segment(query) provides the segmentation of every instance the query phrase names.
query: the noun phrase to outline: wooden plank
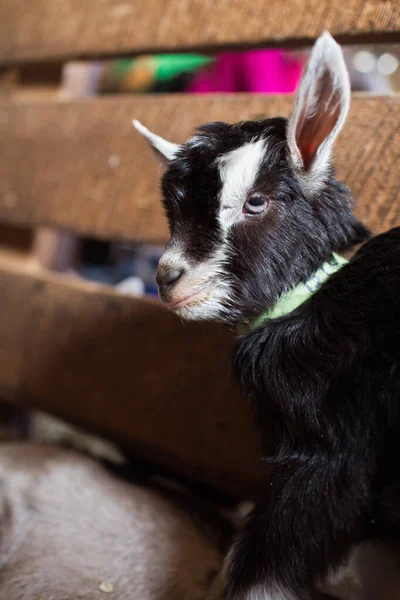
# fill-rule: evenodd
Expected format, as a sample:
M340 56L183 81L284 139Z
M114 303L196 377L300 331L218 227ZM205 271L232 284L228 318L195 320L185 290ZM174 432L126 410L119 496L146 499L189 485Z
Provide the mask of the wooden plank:
M160 169L145 141L131 126L131 119L135 117L157 132L174 141L182 141L202 122L217 120L235 121L266 116L289 115L293 99L288 96L267 97L259 95L208 95L204 96L168 95L109 98L67 102L27 103L0 102L0 220L11 223L49 225L99 237L163 243L167 235L167 228L160 201L157 179ZM350 117L338 141L336 155L337 175L350 186L359 202L359 213L374 230L379 231L399 223L399 203L397 199L400 186L399 153L400 95L388 97L358 96L353 99Z
M0 395L27 406L32 406L84 425L113 439L125 442L126 446L148 458L191 477L239 494L254 494L262 478L248 401L242 398L228 373L233 336L216 326L197 324L184 325L157 302L120 295L105 287L35 270L24 262L0 255Z
M3 16L0 26L0 59L5 62L97 56L204 47L263 45L286 42L295 38L309 41L327 29L344 41L359 39L395 39L389 35L400 31L400 6L397 0L337 0L333 3L314 0L234 0L143 0L37 0L0 0L0 12Z
M29 254L32 248L33 232L29 229L4 225L0 225L0 243L2 249L8 248L23 254Z

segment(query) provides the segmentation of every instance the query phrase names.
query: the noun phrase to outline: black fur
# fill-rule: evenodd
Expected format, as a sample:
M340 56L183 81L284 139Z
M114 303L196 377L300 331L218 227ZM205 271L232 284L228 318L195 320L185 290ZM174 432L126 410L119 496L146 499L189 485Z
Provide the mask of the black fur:
M233 228L228 235L229 253L227 257L223 275L234 292L234 301L230 307L230 317L233 322L246 322L263 312L277 300L287 289L307 280L322 263L330 258L332 250L344 251L365 240L370 233L352 214L349 190L335 179L332 167L327 174L325 184L312 193L291 164L286 141L287 120L282 117L260 121L251 121L230 125L223 123L212 123L202 126L196 134L203 139L203 144L194 146L189 142L182 146L177 157L164 174L162 185L164 204L169 222L172 240L178 239L189 260L196 264L210 256L223 241L217 218L221 185L216 158L247 143L261 138L266 139L268 144L263 163L252 192L261 192L270 199L270 207L264 219L252 219Z
M271 479L262 501L251 516L235 544L229 570L229 591L235 596L252 585L270 580L281 581L300 598L313 598L315 583L323 581L330 569L339 565L354 544L370 538L385 540L400 540L400 468L400 227L373 239L358 252L349 264L335 275L308 301L286 317L271 321L242 338L236 351L234 366L244 389L254 402L267 464L272 471Z
M301 600L327 599L319 590L328 574L340 565L354 545L367 539L400 540L400 227L369 241L346 266L328 280L314 296L289 315L269 322L241 338L234 359L234 369L245 393L251 397L262 438L264 459L269 477L261 500L235 541L228 561L226 597L232 599L244 597L255 586L282 590ZM337 181L329 168L323 184L313 187L295 170L288 153L284 118L231 125L215 122L199 129L204 143L184 145L164 176L163 189L172 238L178 238L194 264L207 258L222 241L217 215L221 183L214 160L220 155L260 136L268 140L268 151L253 190L270 197L270 207L265 217L240 223L228 233L229 251L225 259L223 276L233 291L229 313L224 320L247 321L268 309L284 291L304 281L335 251L346 251L369 237L369 232L352 214L348 189Z

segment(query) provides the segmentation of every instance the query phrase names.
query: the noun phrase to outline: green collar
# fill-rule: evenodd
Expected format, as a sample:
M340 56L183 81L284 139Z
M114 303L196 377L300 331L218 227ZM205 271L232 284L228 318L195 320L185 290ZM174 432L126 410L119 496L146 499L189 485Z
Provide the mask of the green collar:
M307 282L301 283L283 295L272 308L255 319L250 325L250 329L253 329L272 319L287 315L294 310L312 296L328 278L346 264L349 261L333 252L331 259L323 264L312 276Z

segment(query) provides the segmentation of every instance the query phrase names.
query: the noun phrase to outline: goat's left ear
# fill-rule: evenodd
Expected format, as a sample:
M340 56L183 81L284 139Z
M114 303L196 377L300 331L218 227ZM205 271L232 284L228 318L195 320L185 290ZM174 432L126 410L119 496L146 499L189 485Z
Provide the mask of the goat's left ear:
M145 137L154 149L163 163L167 164L175 158L176 154L180 147L179 145L168 141L161 137L153 133L139 122L139 121L133 119L133 125L136 129L140 133Z
M349 109L351 95L349 78L341 49L327 31L319 37L312 50L311 55L296 96L293 112L288 124L287 138L290 152L296 167L313 174L323 173L328 166L334 142L344 123Z

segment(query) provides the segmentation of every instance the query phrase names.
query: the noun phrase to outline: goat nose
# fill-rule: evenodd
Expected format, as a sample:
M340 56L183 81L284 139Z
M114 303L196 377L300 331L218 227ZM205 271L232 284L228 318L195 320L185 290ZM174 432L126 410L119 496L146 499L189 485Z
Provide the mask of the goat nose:
M184 269L170 268L159 268L158 270L156 279L158 286L166 288L166 287L170 287L176 283L182 276L184 272Z

